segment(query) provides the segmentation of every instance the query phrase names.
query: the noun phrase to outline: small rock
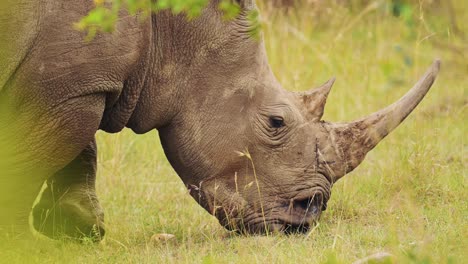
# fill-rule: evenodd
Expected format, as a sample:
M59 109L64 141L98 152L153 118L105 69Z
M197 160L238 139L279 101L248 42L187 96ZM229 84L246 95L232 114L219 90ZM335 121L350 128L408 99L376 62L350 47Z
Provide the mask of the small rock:
M150 241L156 244L165 243L170 240L174 239L176 235L170 234L160 233L162 234L154 234L150 239Z

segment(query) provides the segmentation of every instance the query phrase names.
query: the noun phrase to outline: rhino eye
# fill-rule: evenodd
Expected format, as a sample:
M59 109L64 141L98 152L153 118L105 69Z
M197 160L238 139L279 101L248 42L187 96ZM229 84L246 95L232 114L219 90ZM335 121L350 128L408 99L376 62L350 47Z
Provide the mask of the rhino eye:
M284 123L284 119L281 117L276 116L272 116L269 118L271 126L275 128L280 128L284 126L285 125Z

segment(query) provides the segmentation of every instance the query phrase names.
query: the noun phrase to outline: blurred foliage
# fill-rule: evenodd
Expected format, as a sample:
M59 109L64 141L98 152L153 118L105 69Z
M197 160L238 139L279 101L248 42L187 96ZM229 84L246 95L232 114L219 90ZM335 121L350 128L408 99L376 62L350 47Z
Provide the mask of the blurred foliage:
M147 17L152 13L156 13L163 10L170 10L175 14L185 13L189 19L191 19L200 15L203 9L209 2L209 0L157 0L153 1L143 0L94 0L95 8L91 10L88 14L75 24L75 27L80 30L88 32L87 39L89 40L93 38L98 31L111 32L114 30L116 22L121 14L121 9L126 9L132 15L140 14L143 19ZM222 0L219 4L218 8L223 11L225 19L233 19L240 13L240 6L234 1L226 0Z

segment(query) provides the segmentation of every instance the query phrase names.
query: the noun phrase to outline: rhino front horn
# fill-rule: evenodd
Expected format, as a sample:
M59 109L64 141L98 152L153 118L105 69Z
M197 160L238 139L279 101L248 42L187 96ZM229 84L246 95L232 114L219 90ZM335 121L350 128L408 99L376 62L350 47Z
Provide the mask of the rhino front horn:
M364 118L348 123L335 123L330 124L330 130L334 135L333 137L341 152L342 163L340 165L341 168L335 168L334 172L335 181L358 166L362 161L367 153L372 149L386 136L400 124L415 108L424 97L434 82L439 71L440 67L440 60L436 60L422 77L407 94L396 102L389 106Z

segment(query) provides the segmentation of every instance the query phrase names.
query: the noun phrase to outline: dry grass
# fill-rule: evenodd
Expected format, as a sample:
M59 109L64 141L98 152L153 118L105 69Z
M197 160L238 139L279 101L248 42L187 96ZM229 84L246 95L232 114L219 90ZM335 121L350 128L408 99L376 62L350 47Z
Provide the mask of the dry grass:
M466 182L466 116L468 77L468 65L465 57L451 47L467 52L466 40L452 32L448 16L421 12L415 7L412 21L394 17L380 5L352 12L344 6L338 5L316 11L301 9L286 16L284 12L276 12L262 5L266 42L271 64L277 76L287 89L302 90L321 84L333 75L338 78L329 98L325 118L332 121L353 119L372 112L396 100L408 90L434 58L442 58L443 66L439 78L425 100L405 122L370 154L361 166L334 186L331 200L318 228L307 236L231 236L189 196L183 184L167 162L155 131L139 137L128 130L114 136L98 132L99 154L98 193L106 213L107 231L105 242L98 245L38 242L30 248L30 254L18 256L12 251L8 256L21 262L54 263L271 263L351 263L376 253L389 253L386 263L464 263L468 257L467 233L468 217ZM462 0L452 1L459 21L468 21L468 5ZM154 244L149 241L154 233L173 233L177 237L169 243ZM460 29L467 33L466 24Z

